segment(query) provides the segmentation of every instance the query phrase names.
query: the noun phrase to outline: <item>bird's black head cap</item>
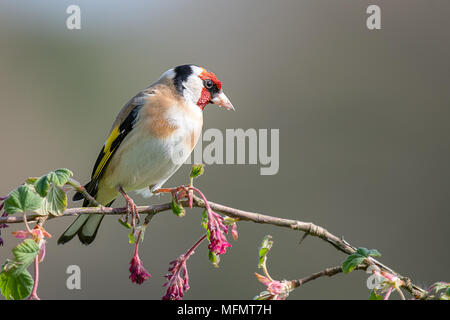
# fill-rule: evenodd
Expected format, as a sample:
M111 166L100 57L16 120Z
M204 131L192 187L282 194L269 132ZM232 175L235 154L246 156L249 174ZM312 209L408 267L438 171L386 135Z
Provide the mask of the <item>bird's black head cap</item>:
M183 82L187 80L189 76L193 74L192 66L194 65L190 64L186 64L186 65L177 66L174 70L175 74L173 81L176 88L181 95L184 89L183 84Z

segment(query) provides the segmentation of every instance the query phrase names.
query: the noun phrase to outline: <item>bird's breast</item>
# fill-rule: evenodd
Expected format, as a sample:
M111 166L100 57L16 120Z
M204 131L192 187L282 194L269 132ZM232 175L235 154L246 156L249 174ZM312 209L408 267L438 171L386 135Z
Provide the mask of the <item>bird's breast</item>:
M199 139L202 128L202 117L195 113L187 113L177 105L165 110L145 110L151 114L141 114L136 126L118 149L109 166L106 182L112 188L120 185L127 191L145 188L151 185L157 185L165 181L186 161Z

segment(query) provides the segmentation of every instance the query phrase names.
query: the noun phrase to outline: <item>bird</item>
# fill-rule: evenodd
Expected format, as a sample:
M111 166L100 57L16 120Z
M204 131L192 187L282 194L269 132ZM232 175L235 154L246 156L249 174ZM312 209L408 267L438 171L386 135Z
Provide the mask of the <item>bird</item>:
M128 192L146 190L151 195L163 185L180 167L192 152L201 135L203 123L203 111L208 104L215 104L227 110L235 110L228 97L224 94L221 83L215 74L200 66L192 64L184 64L168 70L161 75L157 81L139 92L125 104L118 114L94 165L90 181L83 187L100 205L111 206L115 199L121 194L126 201L128 213L137 214L136 206ZM103 218L104 214L79 215L58 239L58 244L65 244L77 235L82 244L89 245L94 241ZM83 207L91 206L90 202L78 191L73 197L73 201L84 200Z

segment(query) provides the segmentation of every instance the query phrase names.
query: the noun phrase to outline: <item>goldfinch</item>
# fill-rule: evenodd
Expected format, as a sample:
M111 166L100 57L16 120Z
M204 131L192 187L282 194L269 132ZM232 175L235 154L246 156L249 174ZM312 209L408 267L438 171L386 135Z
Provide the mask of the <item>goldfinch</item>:
M214 73L195 65L182 65L167 71L154 83L140 92L126 103L117 116L107 139L102 148L92 171L91 181L85 186L88 193L104 206L110 206L119 194L124 195L129 213L137 214L136 207L127 192L146 189L152 192L158 189L174 174L190 155L200 136L203 123L202 111L210 102L230 110L234 110L232 104L223 92L221 83ZM93 242L104 215L98 214L80 215L59 238L58 244L64 244L77 235L82 243L87 245ZM72 199L75 201L84 199L80 193L76 193ZM83 206L88 206L89 202L84 200Z

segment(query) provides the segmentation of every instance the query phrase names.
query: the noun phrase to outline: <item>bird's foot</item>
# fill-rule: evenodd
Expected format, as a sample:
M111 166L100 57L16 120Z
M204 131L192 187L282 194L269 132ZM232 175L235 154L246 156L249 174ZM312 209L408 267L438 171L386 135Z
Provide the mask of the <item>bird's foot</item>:
M127 223L131 214L131 226L134 230L136 223L140 223L140 217L137 206L136 205L133 199L124 191L122 187L120 187L119 190L120 192L123 196L126 202L127 206L127 210L125 222L126 221Z
M154 194L167 193L171 193L174 200L178 202L180 200L184 198L188 198L190 200L192 196L192 192L190 192L189 187L183 185L178 187L172 188L161 188L154 191L153 192Z

